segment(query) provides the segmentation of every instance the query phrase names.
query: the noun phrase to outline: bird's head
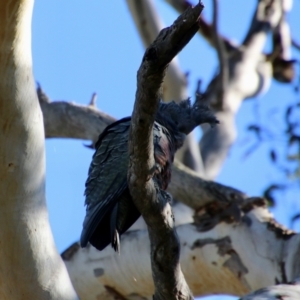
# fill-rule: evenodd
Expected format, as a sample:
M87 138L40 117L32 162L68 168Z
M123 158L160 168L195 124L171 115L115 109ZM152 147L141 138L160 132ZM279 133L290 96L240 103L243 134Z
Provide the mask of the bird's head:
M199 125L206 123L209 123L212 127L219 123L219 122L214 115L213 111L205 104L201 101L197 100L192 106L190 99L187 99L177 103L173 101L168 103L161 102L159 109L158 114L162 116L163 118L168 119L175 124L177 128L181 133L188 134L195 128Z

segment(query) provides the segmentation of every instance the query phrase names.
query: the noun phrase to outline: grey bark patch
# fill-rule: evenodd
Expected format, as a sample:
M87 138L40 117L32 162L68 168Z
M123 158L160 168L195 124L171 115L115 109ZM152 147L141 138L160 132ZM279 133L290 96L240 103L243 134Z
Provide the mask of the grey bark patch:
M131 300L148 300L148 298L142 296L136 293L133 293L128 296Z
M191 248L191 250L193 250L197 248L201 248L209 244L214 244L215 242L216 241L211 238L207 238L203 239L197 239L194 243Z
M296 232L289 229L280 224L274 219L270 219L267 223L267 227L269 230L274 232L277 238L285 240L287 240L289 239L296 234Z
M75 253L79 250L80 246L78 242L76 242L74 243L61 254L61 256L64 261L68 261L71 260Z
M94 272L94 276L96 277L100 277L104 275L104 269L102 268L96 268L92 271Z
M242 279L243 275L248 273L248 269L246 267L243 263L238 254L232 248L231 254L230 252L231 257L225 262L224 262L223 266L227 267L229 269L240 279Z
M126 300L126 298L114 288L106 285L104 285L105 288L109 295L113 297L113 299L118 300Z
M194 217L194 223L198 231L203 232L208 231L212 229L217 225L223 222L228 223L226 224L231 224L235 222L237 223L241 221L242 213L241 209L237 203L218 202L214 201L202 207L200 215L197 211Z
M222 255L222 256L226 254L228 250L232 248L231 245L231 241L230 237L226 236L226 237L219 239L217 239L215 240L211 238L199 239L196 240L191 248L193 250L196 248L201 248L209 244L215 244L218 249L218 254Z
M246 274L249 272L247 268L243 263L240 257L236 251L232 248L226 251L226 254L230 255L230 258L225 262L224 262L223 266L227 268L239 279L242 284L250 290L252 290L251 289L244 276Z
M242 206L242 209L244 213L247 213L254 209L256 207L265 207L267 206L267 202L264 198L258 197L250 197L245 200Z
M285 269L285 262L282 261L280 264L280 269L282 277L282 283L288 283L287 277Z
M229 255L230 257L229 259L224 262L223 266L227 268L241 281L243 285L250 289L249 285L245 279L244 275L248 273L248 269L247 268L243 263L240 257L237 252L233 249L231 240L229 236L225 236L224 238L218 239L215 240L211 238L201 239L196 240L191 248L192 250L197 248L201 248L205 246L205 245L214 244L217 248L218 249L217 253L221 256ZM213 265L217 265L216 262L212 262Z
M252 222L251 218L246 215L244 215L241 219L243 223L244 223L249 227L251 227L252 223Z
M291 264L290 263L292 271L289 276L291 276L293 279L296 275L298 277L300 276L296 274L300 274L300 260L299 258L300 248L298 243L297 247L294 247L293 258Z

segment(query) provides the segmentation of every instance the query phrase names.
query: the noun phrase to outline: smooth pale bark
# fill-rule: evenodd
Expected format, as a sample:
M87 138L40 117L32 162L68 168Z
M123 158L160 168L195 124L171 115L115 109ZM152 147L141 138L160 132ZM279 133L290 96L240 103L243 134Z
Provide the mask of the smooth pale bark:
M221 251L218 255L222 257L223 250L229 255L228 260L222 264L221 270L228 268L230 272L234 274L242 283L237 284L234 293L240 294L244 293L245 286L250 285L250 290L255 289L263 285L274 284L274 279L270 276L276 274L276 280L284 282L287 279L293 278L298 275L299 268L297 262L297 258L299 250L299 240L298 236L292 236L288 234L289 238L284 238L276 235L275 242L271 235L275 232L278 233L274 224L267 222L265 227L255 226L256 222L246 218L241 221L236 220L229 229L226 229L229 225L223 222L231 215L221 210L220 214L222 221L212 229L208 230L209 235L199 238L195 238L193 244L200 248L205 248L211 245ZM244 69L251 69L250 80L253 85L242 85L247 88L239 89L242 83L250 82L239 74L235 73L236 78L241 78L241 82L236 82L230 89L232 90L232 94L225 95L231 101L229 110L224 110L224 121L229 117L229 124L234 125L234 117L243 97L240 93L241 92L250 96L262 90L264 86L264 82L260 79L271 79L269 63L267 63L265 68L264 56L257 46L263 45L263 43L258 43L253 49L259 50L258 60L251 62L251 60L243 61L243 64L238 64L233 68L238 72L243 69L243 65L248 67ZM132 270L132 268L128 264L121 273L119 269L121 261L117 261L118 263L116 273L111 274L111 277L108 281L107 278L102 279L107 283L104 286L102 285L103 290L97 295L107 299L110 297L121 297L118 287L118 283L125 279ZM134 267L139 261L140 257L143 258L142 252L138 257L135 253L140 253L137 249L142 250L147 244L147 237L142 240L142 245L139 249L134 241L135 241L136 235L128 243L133 244L130 255L133 257L131 263ZM100 267L92 269L94 271L89 273L85 268L81 269L85 271L84 275L89 275L95 279L103 276L104 269ZM229 146L222 144L218 145L219 149L224 149L225 157L230 145L234 140L234 129L230 128L227 131L232 139L228 139L229 143ZM233 280L227 283L226 278L216 277L215 285L220 285L220 282L225 283L227 290L231 290L235 288L231 286L237 282ZM72 252L77 253L76 244L64 254L64 259L72 261ZM94 263L98 260L104 261L106 257L90 257L86 256L82 257L86 263L90 258ZM223 239L224 235L213 232L219 226L221 234L226 234L227 232L231 232L230 241L227 239ZM246 261L250 270L245 271L239 260L240 254L242 252L241 256L244 260L242 262ZM264 42L266 34L264 32L257 35L257 41ZM94 299L93 296L91 286L89 286L88 293L84 299ZM255 234L247 235L247 231L243 231L243 226L251 228ZM187 230L188 231L183 231L182 238L183 240L187 236L192 236L192 232ZM268 217L267 216L258 215L259 222L264 222ZM262 262L261 254L266 261L273 260L273 264L270 268L269 262ZM128 298L137 299L139 298L138 294L130 294ZM262 267L266 273L268 272L269 276L261 276L261 271ZM201 275L195 274L196 281L197 279L203 280L203 283L206 283L205 278L197 277ZM248 246L249 238L254 243L255 247ZM122 278L118 278L118 280L114 281L118 272L122 274ZM262 77L260 72L266 70L267 70L267 76ZM222 161L218 165L214 173L218 171L224 158L221 155ZM235 238L235 233L240 230L243 234ZM209 217L206 221L211 225L216 219L211 220ZM110 266L117 262L110 258L109 263ZM234 213L232 217L236 217L236 211L234 210L230 213ZM133 280L137 286L138 284L136 278L134 276ZM143 232L139 231L134 233L138 236ZM247 276L246 284L242 279ZM252 58L244 54L243 52L244 58ZM199 269L203 270L203 266L201 263ZM244 247L239 247L239 243L242 243ZM212 249L209 249L208 253L212 254ZM183 227L191 226L190 227L195 225L184 225ZM205 258L209 263L209 256ZM126 285L130 284L132 282L125 282ZM250 258L244 256L248 253ZM109 283L114 283L112 288ZM259 64L255 66L255 62L259 62ZM143 286L145 290L147 290L147 286ZM150 271L144 270L145 274ZM237 242L233 244L232 239ZM226 105L228 100L224 100ZM260 239L256 237L256 235L260 236ZM190 266L196 265L195 261L192 265ZM255 281L255 276L259 279ZM209 277L210 273L205 274ZM221 156L215 155L217 158ZM233 247L229 247L232 243ZM275 258L271 256L275 254ZM248 271L250 275L246 275ZM215 290L218 291L217 286ZM220 137L222 138L221 131ZM262 208L258 208L259 211ZM236 267L238 271L236 273ZM229 116L227 113L229 111ZM126 240L124 242L126 245ZM253 275L251 275L253 270Z
M264 287L271 286L277 283L286 283L300 276L300 266L298 259L300 252L300 236L284 228L275 222L262 201L258 198L251 198L242 206L233 206L213 215L209 206L198 212L195 223L178 226L177 230L181 245L181 255L180 262L187 282L195 296L201 296L211 294L228 294L240 296ZM146 230L127 232L122 237L120 255L114 253L113 249L109 247L100 252L91 247L82 250L76 242L62 254L75 288L82 299L94 300L104 294L110 300L107 287L112 288L127 299L151 299L154 289L149 258L150 246L148 235ZM211 229L207 223L208 219L211 223ZM210 210L210 219L207 215Z
M264 299L273 300L282 300L280 299L289 300L293 300L300 299L300 286L299 277L298 280L290 282L289 284L284 284L263 288L257 291L246 296L241 298L241 300L266 300Z
M32 73L31 44L31 19L33 4L33 0L14 0L6 1L2 0L0 4L0 143L0 275L0 299L77 299L64 264L57 252L50 229L45 201L45 163L43 117L36 94L34 79Z
M235 117L238 110L244 100L266 92L269 88L272 77L272 62L268 60L263 51L269 34L279 23L283 13L281 4L282 0L269 1L267 0L257 1L257 7L243 44L234 46L229 40L221 36L216 40L214 29L212 25L201 19L200 33L219 53L220 50L216 41L220 40L224 46L222 51L226 51L223 56L223 59L219 59L219 65L227 64L230 71L226 83L222 82L224 79L221 73L212 79L205 93L207 101L215 108L217 117L222 125L211 131L208 127L203 126L203 135L199 144L203 163L205 178L212 180L218 175L232 145L235 141L237 136L235 122ZM192 2L185 0L165 0L180 13L190 6ZM224 87L222 99L218 99L219 90L222 86Z

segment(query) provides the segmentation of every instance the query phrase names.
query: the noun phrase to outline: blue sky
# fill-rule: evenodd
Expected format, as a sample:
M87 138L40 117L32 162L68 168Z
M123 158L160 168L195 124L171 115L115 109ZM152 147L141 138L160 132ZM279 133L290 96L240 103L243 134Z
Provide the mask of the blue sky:
M35 1L32 39L34 72L35 78L52 100L64 100L88 105L93 91L98 93L97 107L103 111L117 118L123 117L131 114L134 100L136 85L136 75L144 50L126 5L125 1L106 1L92 0L83 2L78 0ZM60 252L79 238L85 212L83 192L88 169L93 151L85 147L86 141L66 139L52 139L46 141L47 177L47 200L51 224L57 247ZM217 180L222 183L238 188L253 196L260 195L269 182L282 179L267 157L271 144L263 145L247 159L242 158L244 153L254 140L245 133L245 128L257 118L253 112L258 106L261 119L266 119L270 110L277 107L282 108L288 103L295 101L297 97L290 86L284 86L272 81L271 89L267 94L256 99L245 102L237 116L237 124L239 135L237 142L230 152L229 156ZM201 78L206 86L217 68L217 55L200 36L196 36L179 56L180 66L184 72L189 71L189 94L193 96L196 80ZM250 22L256 1L247 1L220 1L220 32L236 41L241 41ZM274 211L277 220L289 226L289 218L295 210L300 209L299 196L295 190L277 195L283 200ZM155 4L165 24L169 25L177 18L177 13L161 0L156 0ZM300 1L294 1L294 9L289 18L295 38L300 42ZM209 19L211 14L211 1L203 1L206 7L204 13ZM282 116L279 112L275 117L278 124L282 127Z

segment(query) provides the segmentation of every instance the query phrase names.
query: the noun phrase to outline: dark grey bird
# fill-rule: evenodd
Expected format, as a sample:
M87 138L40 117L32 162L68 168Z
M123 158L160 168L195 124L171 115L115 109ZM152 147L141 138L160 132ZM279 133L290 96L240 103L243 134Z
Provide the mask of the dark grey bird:
M81 236L81 246L85 247L89 242L99 250L103 250L110 242L115 251L120 252L120 236L130 228L140 216L140 213L134 204L131 197L127 183L127 173L129 161L128 144L128 140L131 117L126 117L108 126L100 135L96 145L96 149L89 169L85 192L86 215ZM208 107L203 104L197 102L192 106L189 100L184 100L179 103L171 102L166 104L161 102L155 117L155 121L153 127L153 133L154 155L156 166L156 170L154 178L160 189L166 190L171 178L171 165L173 161L176 150L182 146L185 136L193 130L198 125L204 123L210 123L212 126L218 122Z

